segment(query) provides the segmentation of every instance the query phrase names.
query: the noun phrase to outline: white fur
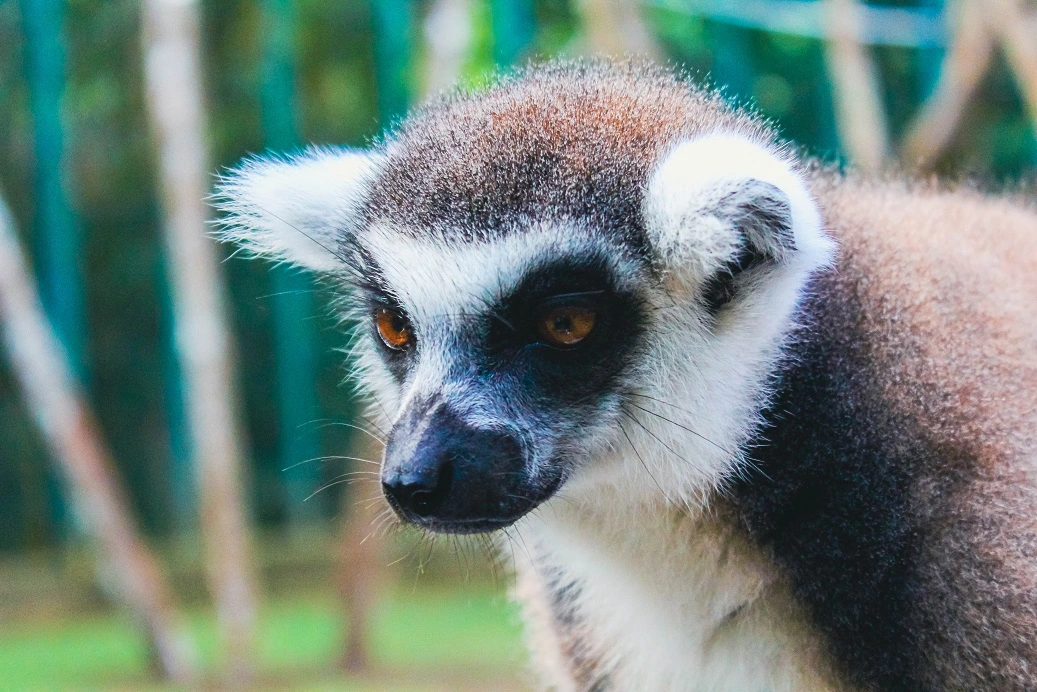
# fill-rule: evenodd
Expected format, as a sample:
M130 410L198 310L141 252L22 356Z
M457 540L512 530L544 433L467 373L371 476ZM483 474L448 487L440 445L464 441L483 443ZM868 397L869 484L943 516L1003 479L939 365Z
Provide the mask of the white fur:
M834 688L816 640L804 616L769 561L731 527L722 525L704 512L680 511L664 504L632 506L618 493L604 496L616 506L567 502L553 506L522 522L513 547L522 579L540 578L522 552L529 545L543 563L557 566L581 585L573 604L589 637L590 655L617 690L741 690L796 691ZM564 690L569 682L556 671L544 685Z
M805 266L816 268L826 265L834 256L834 242L820 231L820 218L817 206L804 182L791 163L782 154L738 135L719 133L685 142L677 146L658 166L650 182L645 214L650 229L655 232L654 243L656 251L667 266L702 269L700 263L707 261L719 250L726 253L727 247L714 245L718 239L711 229L717 222L711 212L718 195L728 183L756 180L773 185L785 194L790 206L798 261Z
M223 239L238 243L253 254L319 271L332 271L342 267L337 255L343 236L355 231L358 205L378 163L368 152L349 149L313 148L300 155L287 158L252 159L222 178L216 197L218 208L225 213L219 235Z

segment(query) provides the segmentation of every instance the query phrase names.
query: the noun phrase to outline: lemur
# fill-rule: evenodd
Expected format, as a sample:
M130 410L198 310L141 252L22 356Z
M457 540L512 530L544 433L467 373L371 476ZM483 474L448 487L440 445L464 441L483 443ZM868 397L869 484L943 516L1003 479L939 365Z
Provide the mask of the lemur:
M801 156L763 120L667 69L631 63L554 63L526 69L478 90L453 93L417 110L369 149L314 148L292 157L250 159L222 181L223 236L260 256L320 271L349 295L359 330L357 353L363 381L389 426L380 477L385 496L402 521L443 533L505 532L514 540L517 586L543 687L561 690L1037 690L1037 210L1021 196L986 196L968 188L842 173Z

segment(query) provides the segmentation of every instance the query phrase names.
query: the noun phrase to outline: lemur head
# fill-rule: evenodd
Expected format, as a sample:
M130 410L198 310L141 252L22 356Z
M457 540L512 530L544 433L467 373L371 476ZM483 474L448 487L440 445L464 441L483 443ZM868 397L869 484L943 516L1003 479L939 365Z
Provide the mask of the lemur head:
M401 518L438 532L480 532L508 526L561 491L590 501L604 484L640 496L689 502L739 470L741 446L752 434L794 306L810 273L830 260L833 247L820 228L817 210L790 156L760 121L661 71L642 66L597 64L542 66L474 94L456 95L414 114L371 150L314 149L293 158L250 161L225 180L222 191L227 218L223 234L258 254L325 272L346 285L362 331L358 351L364 382L390 427L381 475L385 495Z

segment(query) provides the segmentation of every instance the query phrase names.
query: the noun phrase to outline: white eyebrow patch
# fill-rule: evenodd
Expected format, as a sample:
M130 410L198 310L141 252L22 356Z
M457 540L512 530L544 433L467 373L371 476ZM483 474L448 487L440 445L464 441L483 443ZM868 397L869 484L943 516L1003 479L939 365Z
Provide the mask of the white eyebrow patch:
M416 324L445 315L477 314L492 306L518 285L533 268L568 257L584 257L598 250L609 250L596 253L616 264L616 279L633 276L634 272L621 270L630 260L623 257L607 239L574 225L539 223L527 229L480 241L460 242L433 235L418 237L386 225L374 226L358 239L370 252L386 283Z

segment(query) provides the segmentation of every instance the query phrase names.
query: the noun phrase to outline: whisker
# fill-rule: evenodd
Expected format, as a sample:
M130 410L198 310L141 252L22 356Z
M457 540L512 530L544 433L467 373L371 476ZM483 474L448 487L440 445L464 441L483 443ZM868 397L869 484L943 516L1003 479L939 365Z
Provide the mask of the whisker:
M276 292L258 296L254 299L257 301L266 300L275 297L286 295L291 295L308 294L312 292L307 289L295 289L278 292Z
M373 497L363 500L358 500L356 504L364 503L363 506L364 509L368 509L379 502L384 500L383 495L379 494Z
M284 472L301 465L317 461L340 460L348 460L362 462L378 466L381 466L380 462L358 457L338 455L330 455L326 456L315 457L298 462L280 470Z
M356 415L373 428L384 438L388 439L388 434L374 421L368 416L358 413ZM379 402L378 405L381 409L387 420L389 417Z
M274 218L288 226L316 244L348 267L352 268L351 264L347 258L318 240L311 235L307 233L273 213L259 205L253 202L254 206L262 211L266 214Z
M339 480L331 481L320 487L312 493L306 497L303 501L307 501L323 491L335 486L351 482L351 479L341 479Z
M633 402L627 402L632 406L651 415L655 416L684 430L710 444L719 450L729 454L733 453L719 444L682 424L672 420L656 412L652 411ZM643 395L634 395L637 396L645 396Z
M377 515L371 522L372 530L358 543L363 546L365 542L373 536L388 523L391 523L395 515L390 506Z
M646 427L646 426L629 412L624 410L627 416L643 430L649 435L659 442L660 444L678 458L691 466L701 472L702 470L697 464L689 460L677 452L669 445L657 435Z
M670 499L669 495L662 487L650 470L632 441L621 422L620 427L623 434L634 453L643 467L655 484L667 502L667 504L675 504Z
M321 422L320 428L336 426L347 427L364 433L384 446L386 443L386 439L373 433L365 428L348 422L324 420L322 421L314 421L313 423ZM298 427L302 427L309 424L303 424Z

